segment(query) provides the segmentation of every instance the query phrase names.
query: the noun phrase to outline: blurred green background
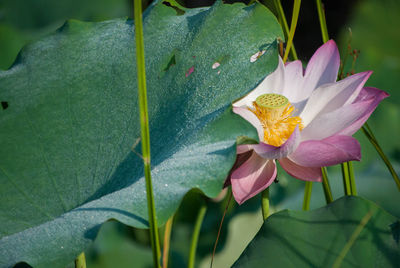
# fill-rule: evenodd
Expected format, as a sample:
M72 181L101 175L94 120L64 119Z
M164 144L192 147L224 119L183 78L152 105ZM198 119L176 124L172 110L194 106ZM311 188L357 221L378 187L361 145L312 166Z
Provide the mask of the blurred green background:
M325 1L327 22L330 35L338 44L343 57L346 53L351 30L351 48L361 51L355 65L355 72L373 69L374 73L366 85L377 87L390 93L391 97L384 101L368 121L384 150L391 160L398 173L400 172L400 81L400 17L400 2L395 0L368 0L342 1ZM70 18L88 21L100 21L123 16L133 17L133 1L121 0L0 0L0 69L9 69L21 48L26 44L32 42L54 31ZM210 257L224 209L227 204L227 198L217 202L203 198L200 193L193 191L186 196L174 219L171 241L170 267L186 267L189 250L189 244L197 211L203 202L207 203L208 209L203 223L197 252L196 267L209 267ZM147 231L129 227L111 220L103 225L95 242L86 252L88 267L153 267ZM362 133L357 133L356 137L362 143L362 161L354 164L358 194L377 203L393 215L400 217L400 196L388 171L372 146ZM231 202L228 210L214 262L214 267L229 267L236 259L261 226L260 199L256 197L239 206ZM316 9L313 1L303 1L298 26L294 40L299 56L303 61L307 61L312 54L322 43ZM278 175L279 182L271 186L271 203L273 210L290 209L301 209L304 183L290 177L280 170ZM330 167L329 173L335 199L343 195L340 167ZM314 183L311 208L317 208L325 204L321 185ZM212 4L214 0L179 0L181 4L188 7L204 6ZM292 1L282 0L286 15L290 19ZM350 55L345 67L346 73L351 70L352 59ZM152 1L143 1L145 8Z

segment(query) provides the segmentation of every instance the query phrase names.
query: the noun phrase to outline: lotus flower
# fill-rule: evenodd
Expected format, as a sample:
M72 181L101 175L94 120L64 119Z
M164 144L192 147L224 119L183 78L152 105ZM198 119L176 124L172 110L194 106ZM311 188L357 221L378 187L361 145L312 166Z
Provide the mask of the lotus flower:
M376 88L363 87L372 72L368 71L353 75L336 82L340 63L339 53L335 42L331 40L326 43L317 50L304 70L300 61L294 61L285 65L280 58L277 69L263 80L254 90L233 104L233 111L248 121L257 129L260 144L238 145L237 150L237 161L229 177L234 197L239 204L252 197L266 188L275 180L277 172L276 161L278 161L284 170L293 177L307 181L321 181L321 167L335 165L346 161L361 160L360 144L352 135L363 125L377 106L389 94Z

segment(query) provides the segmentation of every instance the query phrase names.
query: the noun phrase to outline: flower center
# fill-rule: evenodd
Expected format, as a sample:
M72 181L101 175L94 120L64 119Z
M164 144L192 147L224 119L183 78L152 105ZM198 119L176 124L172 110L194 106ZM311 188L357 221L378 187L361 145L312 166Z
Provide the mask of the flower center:
M303 128L301 117L291 115L295 109L288 100L287 98L281 95L270 93L272 94L264 94L257 97L253 104L254 108L248 108L259 118L264 130L264 142L274 146L281 146L290 136L298 124L301 131Z

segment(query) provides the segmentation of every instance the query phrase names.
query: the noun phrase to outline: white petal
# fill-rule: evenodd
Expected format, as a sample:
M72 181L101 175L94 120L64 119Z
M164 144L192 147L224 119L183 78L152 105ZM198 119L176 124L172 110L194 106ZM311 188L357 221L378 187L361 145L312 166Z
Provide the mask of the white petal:
M334 110L344 105L352 102L358 95L371 73L372 72L363 72L346 78L340 81L333 83L326 84L320 87L313 91L304 108L304 109L300 115L303 121L304 126L307 126L318 114L322 113L326 113Z
M375 99L371 99L366 101L350 104L344 106L332 112L321 114L318 115L310 124L305 127L301 133L301 138L303 141L308 140L320 140L331 136L336 134L349 127L366 114L373 103Z
M252 104L259 95L270 93L274 93L281 94L283 90L284 86L284 75L285 69L282 61L279 56L279 61L277 69L272 73L265 78L255 89L245 96L233 104L234 107L244 107L242 106L252 107Z
M297 103L302 101L308 98L311 92L308 88L304 83L304 78L303 74L304 72L301 61L297 60L292 62L287 63L285 67L285 77L284 88L282 94L283 95L288 98L291 103Z
M255 114L246 108L244 107L233 107L233 112L241 116L255 127L258 133L259 139L261 141L263 140L264 136L264 131L262 126L259 120Z

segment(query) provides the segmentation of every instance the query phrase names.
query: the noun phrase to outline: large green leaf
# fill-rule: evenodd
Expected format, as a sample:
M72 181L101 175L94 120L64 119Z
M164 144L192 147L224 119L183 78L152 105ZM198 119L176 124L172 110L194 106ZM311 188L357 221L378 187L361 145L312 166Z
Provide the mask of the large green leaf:
M294 211L286 210L272 215L264 224L253 240L235 263L234 267L264 267L268 266L275 267L332 267L335 263L341 267L396 267L400 261L400 252L399 243L395 241L397 219L370 201L357 197L344 197L327 206L313 211Z
M56 33L25 48L11 69L0 73L0 98L3 108L0 112L0 217L0 266L9 266L18 261L25 261L36 267L59 267L70 261L94 239L101 223L111 218L139 228L147 228L147 208L139 139L140 132L137 101L134 35L132 22L124 18L98 23L68 22ZM190 9L176 8L160 3L149 8L144 17L145 46L154 188L157 216L160 224L164 223L177 207L184 194L192 188L198 188L209 196L216 196L221 189L225 177L234 161L236 136L256 137L255 129L230 111L230 103L256 86L262 78L274 69L277 64L276 37L282 35L279 26L272 14L260 4L246 6L242 4L226 5L219 1L210 8ZM250 57L261 50L267 51L255 62L250 62ZM220 62L220 67L212 68L215 62Z

